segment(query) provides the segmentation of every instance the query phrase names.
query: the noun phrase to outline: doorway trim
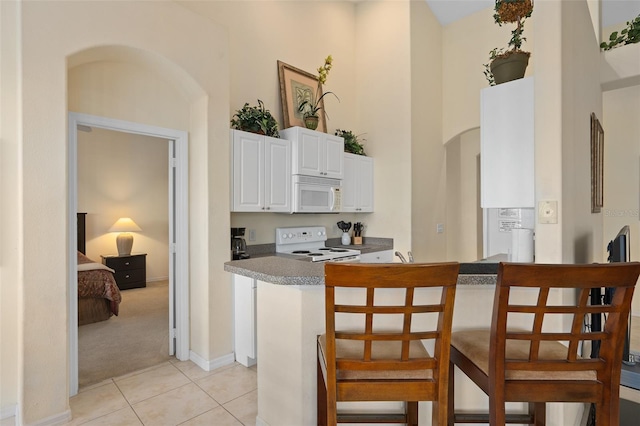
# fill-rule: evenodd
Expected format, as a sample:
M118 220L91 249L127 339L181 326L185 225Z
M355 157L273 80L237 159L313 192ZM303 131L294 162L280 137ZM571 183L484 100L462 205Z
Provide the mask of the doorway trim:
M175 352L176 358L183 361L189 359L189 251L188 160L188 133L184 131L164 128L80 113L69 112L68 119L68 236L69 246L68 259L69 281L69 396L78 394L78 337L77 264L77 186L78 171L77 166L77 132L80 125L154 137L175 141L175 168L174 205L168 207L173 210L174 242L170 241L170 259L175 258L175 266L173 270L173 288L168 288L174 295L175 343Z

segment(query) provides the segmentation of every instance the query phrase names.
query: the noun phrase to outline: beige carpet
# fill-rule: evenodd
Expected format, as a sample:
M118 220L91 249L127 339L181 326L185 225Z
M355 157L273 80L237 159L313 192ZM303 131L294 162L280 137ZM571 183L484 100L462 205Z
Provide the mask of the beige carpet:
M118 317L112 316L109 320L80 326L78 330L79 340L79 384L81 388L104 380L158 364L169 360L168 313L168 281L149 282L145 288L125 290L121 292L122 300Z

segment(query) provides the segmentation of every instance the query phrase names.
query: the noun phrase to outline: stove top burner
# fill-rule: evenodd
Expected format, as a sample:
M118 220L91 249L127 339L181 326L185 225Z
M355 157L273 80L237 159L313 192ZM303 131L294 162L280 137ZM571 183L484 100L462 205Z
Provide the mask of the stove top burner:
M326 227L289 227L289 228L276 228L276 253L288 254L296 257L300 260L315 262L338 261L342 260L346 261L359 260L360 251L339 247L329 247L325 246L327 239Z

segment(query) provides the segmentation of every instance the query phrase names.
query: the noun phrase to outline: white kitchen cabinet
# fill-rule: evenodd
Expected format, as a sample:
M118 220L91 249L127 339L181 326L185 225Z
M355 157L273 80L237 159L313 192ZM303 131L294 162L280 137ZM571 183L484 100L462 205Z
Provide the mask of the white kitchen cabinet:
M237 130L231 130L232 150L232 212L290 212L292 195L291 186L291 160L292 150L290 141Z
M393 250L385 250L381 251L374 252L361 254L360 257L360 263L393 263L394 255Z
M347 153L344 153L344 178L342 184L342 212L373 212L373 194L374 186L373 159L369 157Z
M535 208L534 175L534 83L533 76L486 88L481 91L481 208Z
M234 349L236 361L247 367L254 365L257 360L256 304L257 282L255 279L249 277L233 274L234 298Z
M280 131L280 136L285 139L290 140L292 144L292 156L293 160L292 169L293 174L342 179L344 172L343 160L344 146L344 138L296 126L289 128Z

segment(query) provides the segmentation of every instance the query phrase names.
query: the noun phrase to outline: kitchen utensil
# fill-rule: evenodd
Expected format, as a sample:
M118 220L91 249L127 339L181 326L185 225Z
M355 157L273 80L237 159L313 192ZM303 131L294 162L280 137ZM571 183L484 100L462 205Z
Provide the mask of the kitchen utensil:
M349 222L339 221L341 222L337 222L337 225L340 230L344 232L348 232L350 229L352 224Z
M411 251L408 251L409 264L410 263L414 263L414 259Z

